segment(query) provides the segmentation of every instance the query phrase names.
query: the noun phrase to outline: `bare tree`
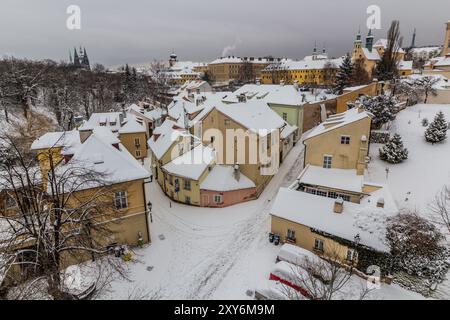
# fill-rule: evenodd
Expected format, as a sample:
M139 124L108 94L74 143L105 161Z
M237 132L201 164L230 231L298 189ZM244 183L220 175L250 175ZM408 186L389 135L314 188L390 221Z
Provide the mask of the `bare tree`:
M439 223L444 225L450 235L450 186L444 186L440 192L435 196L435 201L431 204L431 208L436 215Z
M253 63L246 61L239 67L238 76L238 81L242 83L251 83L255 82L256 75L255 72Z
M77 163L72 160L70 165L59 165L51 151L38 155L41 159L46 158L48 165L48 174L42 176L36 158L19 144L14 137L2 136L0 140L0 150L2 157L0 164L1 189L13 205L9 210L4 209L0 211L0 265L0 269L7 270L5 282L13 287L24 281L41 278L45 280L49 295L55 299L73 299L72 295L66 292L64 281L61 276L61 270L68 266L80 263L90 259L100 261L119 274L125 276L124 270L119 260L107 255L108 251L107 243L115 235L111 230L112 221L121 215L114 205L114 188L103 173L97 172L89 163ZM89 192L84 191L87 186L93 189Z
M321 258L312 259L305 257L291 266L291 272L288 281L303 289L301 290L293 290L288 286L284 284L283 294L289 299L295 300L307 298L318 300L330 300L341 297L347 296L354 288L349 286L354 276L354 268L352 264L348 265L343 262L336 249L325 255ZM364 299L371 289L366 286L360 284L361 287L357 297L359 299ZM358 293L353 291L350 295L354 296ZM362 278L360 282L365 282Z
M400 34L400 30L399 21L393 20L387 34L387 46L381 60L378 64L376 70L376 75L379 80L391 80L397 78L398 74L399 52L401 48L403 39Z

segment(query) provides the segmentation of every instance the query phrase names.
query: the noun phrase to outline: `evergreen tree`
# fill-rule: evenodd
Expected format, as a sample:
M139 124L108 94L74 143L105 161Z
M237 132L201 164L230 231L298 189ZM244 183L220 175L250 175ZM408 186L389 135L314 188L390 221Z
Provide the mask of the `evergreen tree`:
M366 110L373 114L372 123L373 128L380 128L384 124L395 119L396 115L395 110L395 99L391 96L383 95L379 95L374 97L366 97L362 99L362 103L365 109Z
M379 149L379 154L381 159L388 162L393 164L400 163L408 158L408 150L404 146L400 134L395 134L383 147Z
M351 55L347 54L344 59L341 65L340 66L336 76L336 86L333 91L337 94L342 94L344 88L349 86L350 85L353 72L353 67L350 56Z
M426 141L430 142L434 144L435 143L440 142L446 139L446 135L448 128L448 124L445 119L444 115L442 111L439 111L436 115L433 121L428 127L425 132L425 135Z

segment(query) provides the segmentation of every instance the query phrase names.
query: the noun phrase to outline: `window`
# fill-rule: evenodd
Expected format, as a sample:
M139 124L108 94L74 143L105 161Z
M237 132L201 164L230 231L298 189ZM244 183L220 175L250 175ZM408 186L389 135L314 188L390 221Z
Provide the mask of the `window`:
M317 194L317 190L312 188L305 188L305 192L311 194L315 194L313 195Z
M338 196L339 195L335 192L330 191L329 193L328 191L328 197L330 198L334 198L335 200Z
M213 136L210 137L210 142L213 143L215 139L215 137Z
M290 239L295 239L295 230L288 229L287 232L287 238Z
M121 210L119 209L124 209L128 207L127 196L127 192L125 191L120 191L115 193L115 205L116 209Z
M218 204L221 203L222 203L222 195L214 195L214 202Z
M6 199L5 200L5 208L12 208L17 206L17 203L14 197L12 196L7 195Z
M187 190L191 190L191 182L190 180L186 180L185 178L184 183L184 189Z
M224 124L227 125L225 126L230 125L230 119L225 119L224 122Z
M356 259L356 254L355 250L351 249L348 249L347 252L346 260L349 261L354 261L355 257Z
M134 140L135 146L140 146L140 138L135 138Z
M323 240L319 239L315 239L314 248L315 250L323 252L324 247L324 243Z
M140 150L136 150L135 152L135 156L137 157L141 157L141 151Z
M323 167L326 168L331 168L332 162L332 156L325 155L323 159Z
M350 196L348 195L342 194L337 195L345 201L350 202Z
M282 113L282 117L284 121L287 121L287 113Z
M327 197L327 192L325 191L317 190L317 195L325 197Z
M350 136L341 136L341 144L349 145L350 143Z
M186 196L185 198L185 202L186 204L190 204L191 202L191 200L189 196Z

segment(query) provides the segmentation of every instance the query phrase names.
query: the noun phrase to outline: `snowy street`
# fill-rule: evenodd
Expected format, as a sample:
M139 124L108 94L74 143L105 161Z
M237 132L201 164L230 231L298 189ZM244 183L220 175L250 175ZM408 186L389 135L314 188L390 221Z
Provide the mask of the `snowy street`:
M278 248L268 242L268 234L270 221L269 214L271 203L277 193L280 186L287 186L293 182L303 168L303 145L299 142L291 151L278 172L262 194L259 199L225 208L200 208L172 202L165 196L157 183L147 184L147 199L152 202L153 208L151 230L152 244L145 248L136 251L138 262L129 263L131 282L123 281L114 282L111 294L114 299L126 298L134 288L151 290L164 299L250 299L246 294L246 290L253 290L261 280L267 277L270 269L273 265ZM147 267L153 267L152 271L147 271Z

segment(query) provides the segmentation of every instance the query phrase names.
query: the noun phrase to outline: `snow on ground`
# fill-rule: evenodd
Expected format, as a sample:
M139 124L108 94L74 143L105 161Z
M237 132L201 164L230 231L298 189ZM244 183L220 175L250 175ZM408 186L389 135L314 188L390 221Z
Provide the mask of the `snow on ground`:
M117 281L112 284L111 292L101 298L126 298L136 287L156 291L159 298L167 299L206 299L210 298L233 299L250 299L246 294L246 290L253 290L261 280L268 277L269 272L273 265L279 248L274 246L268 242L268 233L270 229L269 211L280 186L287 186L293 182L302 169L303 147L301 143L292 149L279 171L261 195L259 199L225 208L200 208L172 202L165 196L157 183L147 184L147 198L152 202L153 208L151 230L152 244L142 249L136 250L135 258L140 261L129 263L131 281ZM153 266L151 272L146 269Z
M409 159L400 164L389 164L379 159L378 150L381 144L371 144L370 155L372 159L367 170L366 179L374 182L387 183L399 208L414 210L419 214L432 220L437 220L430 207L437 193L446 185L450 185L450 131L445 142L433 145L425 141L424 132L426 128L421 125L422 118L426 118L431 122L438 111L442 111L445 115L446 120L450 122L450 104L441 105L425 104L419 104L405 109L399 113L393 122L390 131L401 135L405 146L409 151ZM446 281L439 286L435 298L441 298L450 299L450 273ZM386 177L386 168L390 169Z
M420 104L405 109L398 114L391 127L391 133L399 133L402 137L405 146L409 151L409 159L400 164L389 164L379 159L378 150L381 146L380 144L371 144L370 149L371 162L367 169L366 180L382 183L387 183L399 208L406 208L416 210L421 214L430 217L431 213L428 205L433 202L435 196L444 185L450 183L450 140L448 139L442 143L433 145L425 141L424 134L426 128L421 125L422 118L426 118L431 122L438 111L444 112L446 119L450 122L450 105L428 105ZM386 178L386 168L390 169Z
M270 218L269 214L272 202L280 187L290 185L302 170L303 148L300 142L288 156L279 171L262 194L259 199L226 208L200 208L171 202L164 194L155 182L146 185L148 199L153 203L153 209L151 229L152 244L136 251L135 257L138 261L129 263L130 281L115 281L112 285L111 291L101 298L125 299L135 290L153 291L161 299L252 299L246 291L252 291L267 279L274 264L279 248L268 242L268 233L270 229ZM371 144L372 161L369 165L366 179L376 182L387 183L399 208L413 208L420 209L422 214L429 215L428 205L442 186L450 181L450 140L441 144L431 145L425 142L423 136L424 128L421 124L422 118L427 117L431 122L437 111L442 110L450 121L450 105L418 105L402 110L393 123L391 130L400 133L410 152L409 159L404 163L396 165L389 165L378 159L378 149L380 145ZM367 297L371 299L422 299L421 295L406 290L396 285L388 285L382 284L380 289L372 291ZM362 279L356 277L342 295L347 298L358 298L352 295L360 291ZM444 283L440 288L439 297L446 297L450 284ZM385 167L389 167L389 175L387 180Z

